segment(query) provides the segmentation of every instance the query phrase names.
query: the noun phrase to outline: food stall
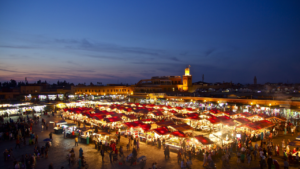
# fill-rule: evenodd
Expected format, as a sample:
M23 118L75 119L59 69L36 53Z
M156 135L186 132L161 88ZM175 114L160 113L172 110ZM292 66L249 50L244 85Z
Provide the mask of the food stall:
M238 118L234 119L234 123L235 121L238 127L238 125L243 125L251 122L249 119L245 118Z
M167 137L170 133L168 129L165 127L160 127L162 128L158 128L151 130L153 131L152 133L154 134L149 135L151 136L147 138L147 140L151 139L149 140L154 141L158 139L158 138L163 139L163 138L167 138Z
M165 146L169 146L170 150L172 151L176 151L180 150L182 141L184 141L182 140L188 137L188 136L181 131L173 131L175 132L171 132L170 135L171 135L169 139L165 142Z
M63 120L61 121L54 121L56 122L51 121L48 123L53 123L55 127L54 128L54 133L57 134L62 134L64 129L63 130L63 126L61 126L67 124L67 122Z
M64 124L62 125L64 129L65 134L66 132L66 137L69 138L75 138L76 137L75 133L76 129L76 124L72 123L66 123L68 124Z
M108 132L103 131L99 131L95 133L93 133L94 138L93 136L93 142L97 141L95 142L100 142L100 140L103 144L105 141L111 141L110 138L110 133ZM117 140L112 140L115 141Z
M128 127L124 132L125 137L127 137L129 135L133 135L134 138L140 138L140 141L146 142L146 133L151 129L151 125L149 124L144 124L143 122L139 121L136 121L132 122L128 122L123 124L126 125Z
M245 132L252 137L253 137L257 139L262 139L266 137L270 132L270 128L274 126L275 124L267 120L260 120L262 121L258 121L245 124L237 127L237 134L240 134L241 132ZM255 134L255 137L254 136Z
M132 114L130 115L123 115L122 118L124 121L129 122L135 121L139 119L138 118Z
M85 130L84 128L80 130L79 131L80 135L79 133L80 142L85 144L89 144L93 139L93 129L86 128Z
M194 128L184 123L183 124L173 125L169 125L168 128L172 131L177 131L184 132L186 135L191 136L193 135L193 132Z
M208 138L203 136L204 135L198 135L200 136L195 136L195 137L188 140L187 142L191 147L194 146L199 149L206 149L206 151L210 150L211 149L213 144L215 143Z

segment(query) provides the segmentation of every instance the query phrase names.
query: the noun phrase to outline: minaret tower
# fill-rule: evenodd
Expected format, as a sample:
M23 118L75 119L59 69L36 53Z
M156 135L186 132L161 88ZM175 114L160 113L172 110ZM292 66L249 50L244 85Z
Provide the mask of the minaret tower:
M192 75L190 73L190 65L186 68L185 69L185 76L184 74L182 79L183 83L183 91L188 91L188 88L192 86Z

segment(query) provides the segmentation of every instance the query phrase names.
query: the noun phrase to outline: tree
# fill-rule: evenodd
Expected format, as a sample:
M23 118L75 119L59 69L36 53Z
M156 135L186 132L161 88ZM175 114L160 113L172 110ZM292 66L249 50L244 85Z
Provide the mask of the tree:
M17 84L16 80L11 79L10 82L10 86L8 87L16 87L17 85Z

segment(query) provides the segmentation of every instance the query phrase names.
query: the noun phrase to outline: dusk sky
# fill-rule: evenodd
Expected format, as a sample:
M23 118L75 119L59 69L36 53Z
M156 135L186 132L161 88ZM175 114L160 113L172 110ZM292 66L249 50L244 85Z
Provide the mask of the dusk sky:
M193 77L193 82L200 81L203 73L207 82L214 82L231 81L235 83L253 83L253 78L257 75L258 83L273 82L300 82L300 0L281 1L269 0L232 1L228 0L213 1L154 0L118 1L114 0L104 1L66 1L36 1L30 0L24 1L0 0L0 81L7 81L11 79L24 81L26 76L31 83L38 80L53 82L64 80L76 83L91 82L116 83L136 83L140 80L163 75L183 75L185 66L191 65L191 73Z

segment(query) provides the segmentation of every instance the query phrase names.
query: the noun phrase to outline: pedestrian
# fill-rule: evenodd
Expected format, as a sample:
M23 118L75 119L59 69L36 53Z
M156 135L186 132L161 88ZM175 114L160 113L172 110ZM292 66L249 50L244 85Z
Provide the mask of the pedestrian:
M146 160L142 159L141 164L141 169L144 169L146 165Z
M79 150L79 157L82 157L83 153L83 151L81 147Z
M112 164L113 158L113 151L111 149L111 152L109 154L110 161Z
M16 143L15 150L18 146L20 150L20 142L19 138L16 139Z
M177 155L178 161L179 164L181 161L182 156L180 151L179 150Z
M241 161L241 154L238 150L237 155L237 163L240 163Z
M52 139L52 132L49 133L49 138Z
M257 152L257 150L255 148L253 152L254 160L256 160Z
M53 163L50 163L48 169L53 169Z
M273 160L270 155L267 161L268 167L268 169L271 169L273 164Z
M123 153L123 147L121 145L119 150L120 156L121 156L125 155Z
M289 169L289 164L286 158L284 160L284 169Z
M101 148L100 153L102 157L102 162L104 162L104 150L102 149Z
M186 164L184 160L184 159L181 160L181 166L180 164L181 168L181 169L185 169L186 168Z
M78 146L78 137L75 137L75 146Z
M186 163L186 167L189 169L191 169L192 163L191 159L188 159Z
M251 161L252 159L250 151L247 156L248 165L250 166Z
M164 154L165 154L165 158L168 158L166 157L170 158L169 154L170 154L169 146L168 145L165 149Z
M35 138L35 144L38 144L38 135L36 133Z
M240 158L241 158L241 163L244 163L245 159L245 153L243 151Z
M263 156L260 161L260 169L264 169L266 166L265 156Z

